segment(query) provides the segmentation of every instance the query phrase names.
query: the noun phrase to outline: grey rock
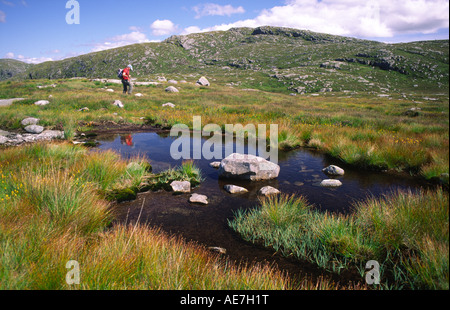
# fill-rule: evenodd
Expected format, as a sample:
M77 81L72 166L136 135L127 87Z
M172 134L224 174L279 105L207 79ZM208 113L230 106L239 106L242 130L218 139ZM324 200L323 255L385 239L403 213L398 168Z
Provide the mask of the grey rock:
M33 125L37 125L40 120L36 118L28 117L30 118L27 118L21 121L21 124L24 126Z
M341 168L337 166L333 165L330 165L322 170L324 173L329 175L336 176L341 176L345 174L345 171Z
M116 106L120 108L124 108L124 107L123 103L119 100L115 100L113 103L114 106Z
M322 181L321 180L320 186L325 187L337 187L342 186L342 184L339 180L333 179L327 179Z
M173 84L177 84L179 83L175 80L171 79L172 80L168 80L168 83Z
M12 99L1 99L0 102L0 107L3 106L7 106L11 105L16 101L21 101L25 99L23 98L14 98Z
M174 93L178 93L179 91L178 89L173 86L170 86L165 89L166 92Z
M175 193L189 193L191 190L191 185L189 181L173 181L170 185Z
M204 195L196 194L192 194L190 198L189 197L189 202L191 203L195 203L207 205L208 204L208 200L207 202L208 197Z
M40 106L44 106L49 104L50 102L47 100L41 100L36 102L33 104Z
M228 193L232 194L243 193L247 193L248 191L247 189L239 186L233 185L225 185L224 188Z
M280 170L280 166L261 157L250 155L234 153L222 160L219 169L219 177L231 179L239 179L255 181L273 179L278 177Z
M162 107L166 107L175 108L176 107L175 104L168 102L170 103L166 103L162 105Z
M262 188L258 191L259 196L260 195L267 196L280 194L281 192L277 189L273 187L269 186L266 186Z
M210 167L218 169L220 166L221 162L213 162L209 164L210 166Z
M197 85L204 86L210 86L210 82L204 77L202 76L196 83Z
M0 136L0 145L8 144L7 143L11 140L5 136L1 135Z
M44 127L37 125L29 125L24 128L28 133L35 134L40 134L44 131Z

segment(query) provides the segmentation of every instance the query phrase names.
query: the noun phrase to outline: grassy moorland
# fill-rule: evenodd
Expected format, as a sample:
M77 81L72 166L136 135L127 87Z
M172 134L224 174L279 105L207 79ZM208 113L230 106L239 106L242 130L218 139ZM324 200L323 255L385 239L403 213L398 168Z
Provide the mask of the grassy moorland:
M12 106L2 108L0 115L0 128L7 130L21 129L20 121L29 116L39 118L45 127L65 129L66 138L72 139L76 133L89 131L109 123L122 124L151 124L169 128L178 123L186 124L192 128L193 116L201 116L203 126L207 124L219 124L223 129L225 124L278 124L280 149L287 149L303 146L318 149L348 164L367 169L400 171L448 184L449 142L449 114L448 95L442 94L429 98L430 94L417 93L406 99L394 93L387 97L374 97L370 94L350 96L346 93L325 93L318 96L294 96L251 89L231 87L219 82L209 87L199 87L194 85L197 78L186 79L189 83L176 85L181 93L166 93L167 82L156 86L138 86L134 91L142 93L143 97L125 96L121 95L121 85L83 80L33 81L29 80L17 82L11 81L0 83L0 93L3 98L25 97L25 101L15 102ZM52 94L49 105L41 107L32 104L38 100L47 99ZM121 100L125 106L122 110L111 105L114 100ZM169 101L177 105L174 109L161 106ZM37 86L56 83L56 87L38 89ZM421 109L411 114L407 111L415 106ZM106 92L104 87L114 89L115 93ZM78 112L83 107L89 108L88 112Z
M156 230L138 226L109 226L112 216L109 211L108 200L119 200L125 195L133 196L141 188L163 188L171 180L181 178L196 183L201 176L192 164L156 175L150 173L144 159L138 157L132 165L113 153L88 152L85 148L68 144L52 143L5 149L0 152L0 168L2 175L0 219L0 273L2 288L66 289L71 287L64 282L66 261L76 258L83 266L81 289L327 289L346 288L327 281L291 283L283 276L267 267L238 268L209 255L201 248L167 236ZM224 77L209 78L213 86L201 87L194 85L198 77L176 76L178 80L185 79L188 83L175 85L180 93L166 93L167 82L156 86L136 86L135 93L143 93L142 97L121 95L121 85L84 79L4 81L0 83L1 98L26 98L0 110L0 126L2 130L22 132L21 119L36 116L47 129L63 129L68 140L76 139L78 134L119 125L144 124L168 127L181 122L192 127L193 116L202 116L202 125L214 123L224 128L224 124L278 124L281 150L302 146L314 148L361 169L391 170L410 174L448 184L448 95L416 92L406 98L395 93L380 97L362 93L351 95L346 92L321 93L317 96L306 95L296 96L228 85ZM314 212L306 203L291 199L262 203L262 214L268 209L271 218L263 229L272 228L260 234L255 228L250 236L243 227L251 227L251 220L258 221L261 215L237 215L236 228L247 240L263 241L288 254L312 261L327 269L358 268L363 273L362 261L376 257L387 271L388 282L386 288L444 288L448 280L448 215L447 192L437 191L416 195L402 193L385 199L362 202L353 216L342 217ZM34 101L48 99L51 94L48 106L35 106ZM421 107L416 115L404 113L413 107ZM122 100L124 109L111 105L116 100ZM161 107L166 102L175 103L175 108ZM305 234L294 230L303 224ZM38 88L53 83L56 87ZM86 106L89 111L78 111ZM104 88L114 89L114 94Z

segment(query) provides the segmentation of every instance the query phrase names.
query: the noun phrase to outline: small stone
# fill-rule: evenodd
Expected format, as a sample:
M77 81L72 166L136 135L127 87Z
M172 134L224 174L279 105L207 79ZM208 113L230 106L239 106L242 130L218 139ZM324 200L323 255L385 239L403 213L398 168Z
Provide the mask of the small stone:
M221 162L213 162L209 164L210 166L210 167L218 169L220 166Z
M21 124L24 126L33 125L37 125L40 120L36 118L28 117L30 118L27 118L23 120L22 120Z
M136 97L143 97L143 94L139 93L135 94Z
M179 90L173 86L170 86L165 89L166 92L177 93L179 92Z
M175 193L189 193L191 190L191 185L189 181L173 181L170 185Z
M124 108L124 107L123 103L119 100L115 100L113 104L115 106L116 106L120 108Z
M247 193L248 191L247 189L239 186L233 185L225 185L224 188L228 193L232 194L243 193Z
M176 107L175 104L168 102L170 103L166 103L162 105L162 107L166 107L175 108Z
M85 112L89 111L89 108L85 107L78 110L80 112Z
M115 91L112 89L106 89L107 92L111 92L111 93Z
M272 195L276 195L282 193L277 189L275 188L270 186L266 186L266 187L261 188L258 193L260 195L267 196Z
M330 165L322 170L324 173L329 175L336 176L341 176L345 174L345 171L341 168L337 166L333 165Z
M325 187L337 187L342 186L342 184L339 180L333 179L325 179L327 180L323 180L320 184L320 186Z
M36 125L30 125L24 128L28 133L35 134L40 134L44 131L44 127Z
M207 198L208 200L208 197L204 195L194 194L189 198L189 202L192 203L197 203L207 205L208 203Z
M41 100L36 102L33 104L40 106L44 106L49 104L50 102L47 100Z
M197 85L204 86L210 86L210 82L204 77L201 77L196 83Z

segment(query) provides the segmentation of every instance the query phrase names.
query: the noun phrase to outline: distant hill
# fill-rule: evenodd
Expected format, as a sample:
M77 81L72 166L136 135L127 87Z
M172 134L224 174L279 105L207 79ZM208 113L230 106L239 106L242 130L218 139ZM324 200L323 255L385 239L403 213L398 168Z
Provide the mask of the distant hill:
M33 65L22 62L17 60L11 59L0 59L0 81L5 80L17 75L26 71L33 66Z
M142 43L84 55L60 61L48 62L29 67L12 76L29 79L53 79L79 77L98 78L115 78L117 69L132 63L135 70L133 76L142 79L152 79L159 75L174 75L189 74L213 76L221 80L255 88L300 93L307 93L325 91L372 91L379 92L385 90L429 89L448 92L449 72L449 40L444 40L394 44L390 44L295 29L274 27L259 27L257 28L234 28L227 31L219 31L186 35L173 36L160 43Z

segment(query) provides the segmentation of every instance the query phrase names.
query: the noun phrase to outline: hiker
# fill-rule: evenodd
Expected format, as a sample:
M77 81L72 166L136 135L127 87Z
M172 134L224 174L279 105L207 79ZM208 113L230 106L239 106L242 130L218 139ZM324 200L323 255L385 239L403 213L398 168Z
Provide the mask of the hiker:
M128 65L123 71L122 74L123 92L123 94L126 94L128 91L128 94L131 94L133 89L132 83L131 81L130 70L134 70L133 69L132 65Z

